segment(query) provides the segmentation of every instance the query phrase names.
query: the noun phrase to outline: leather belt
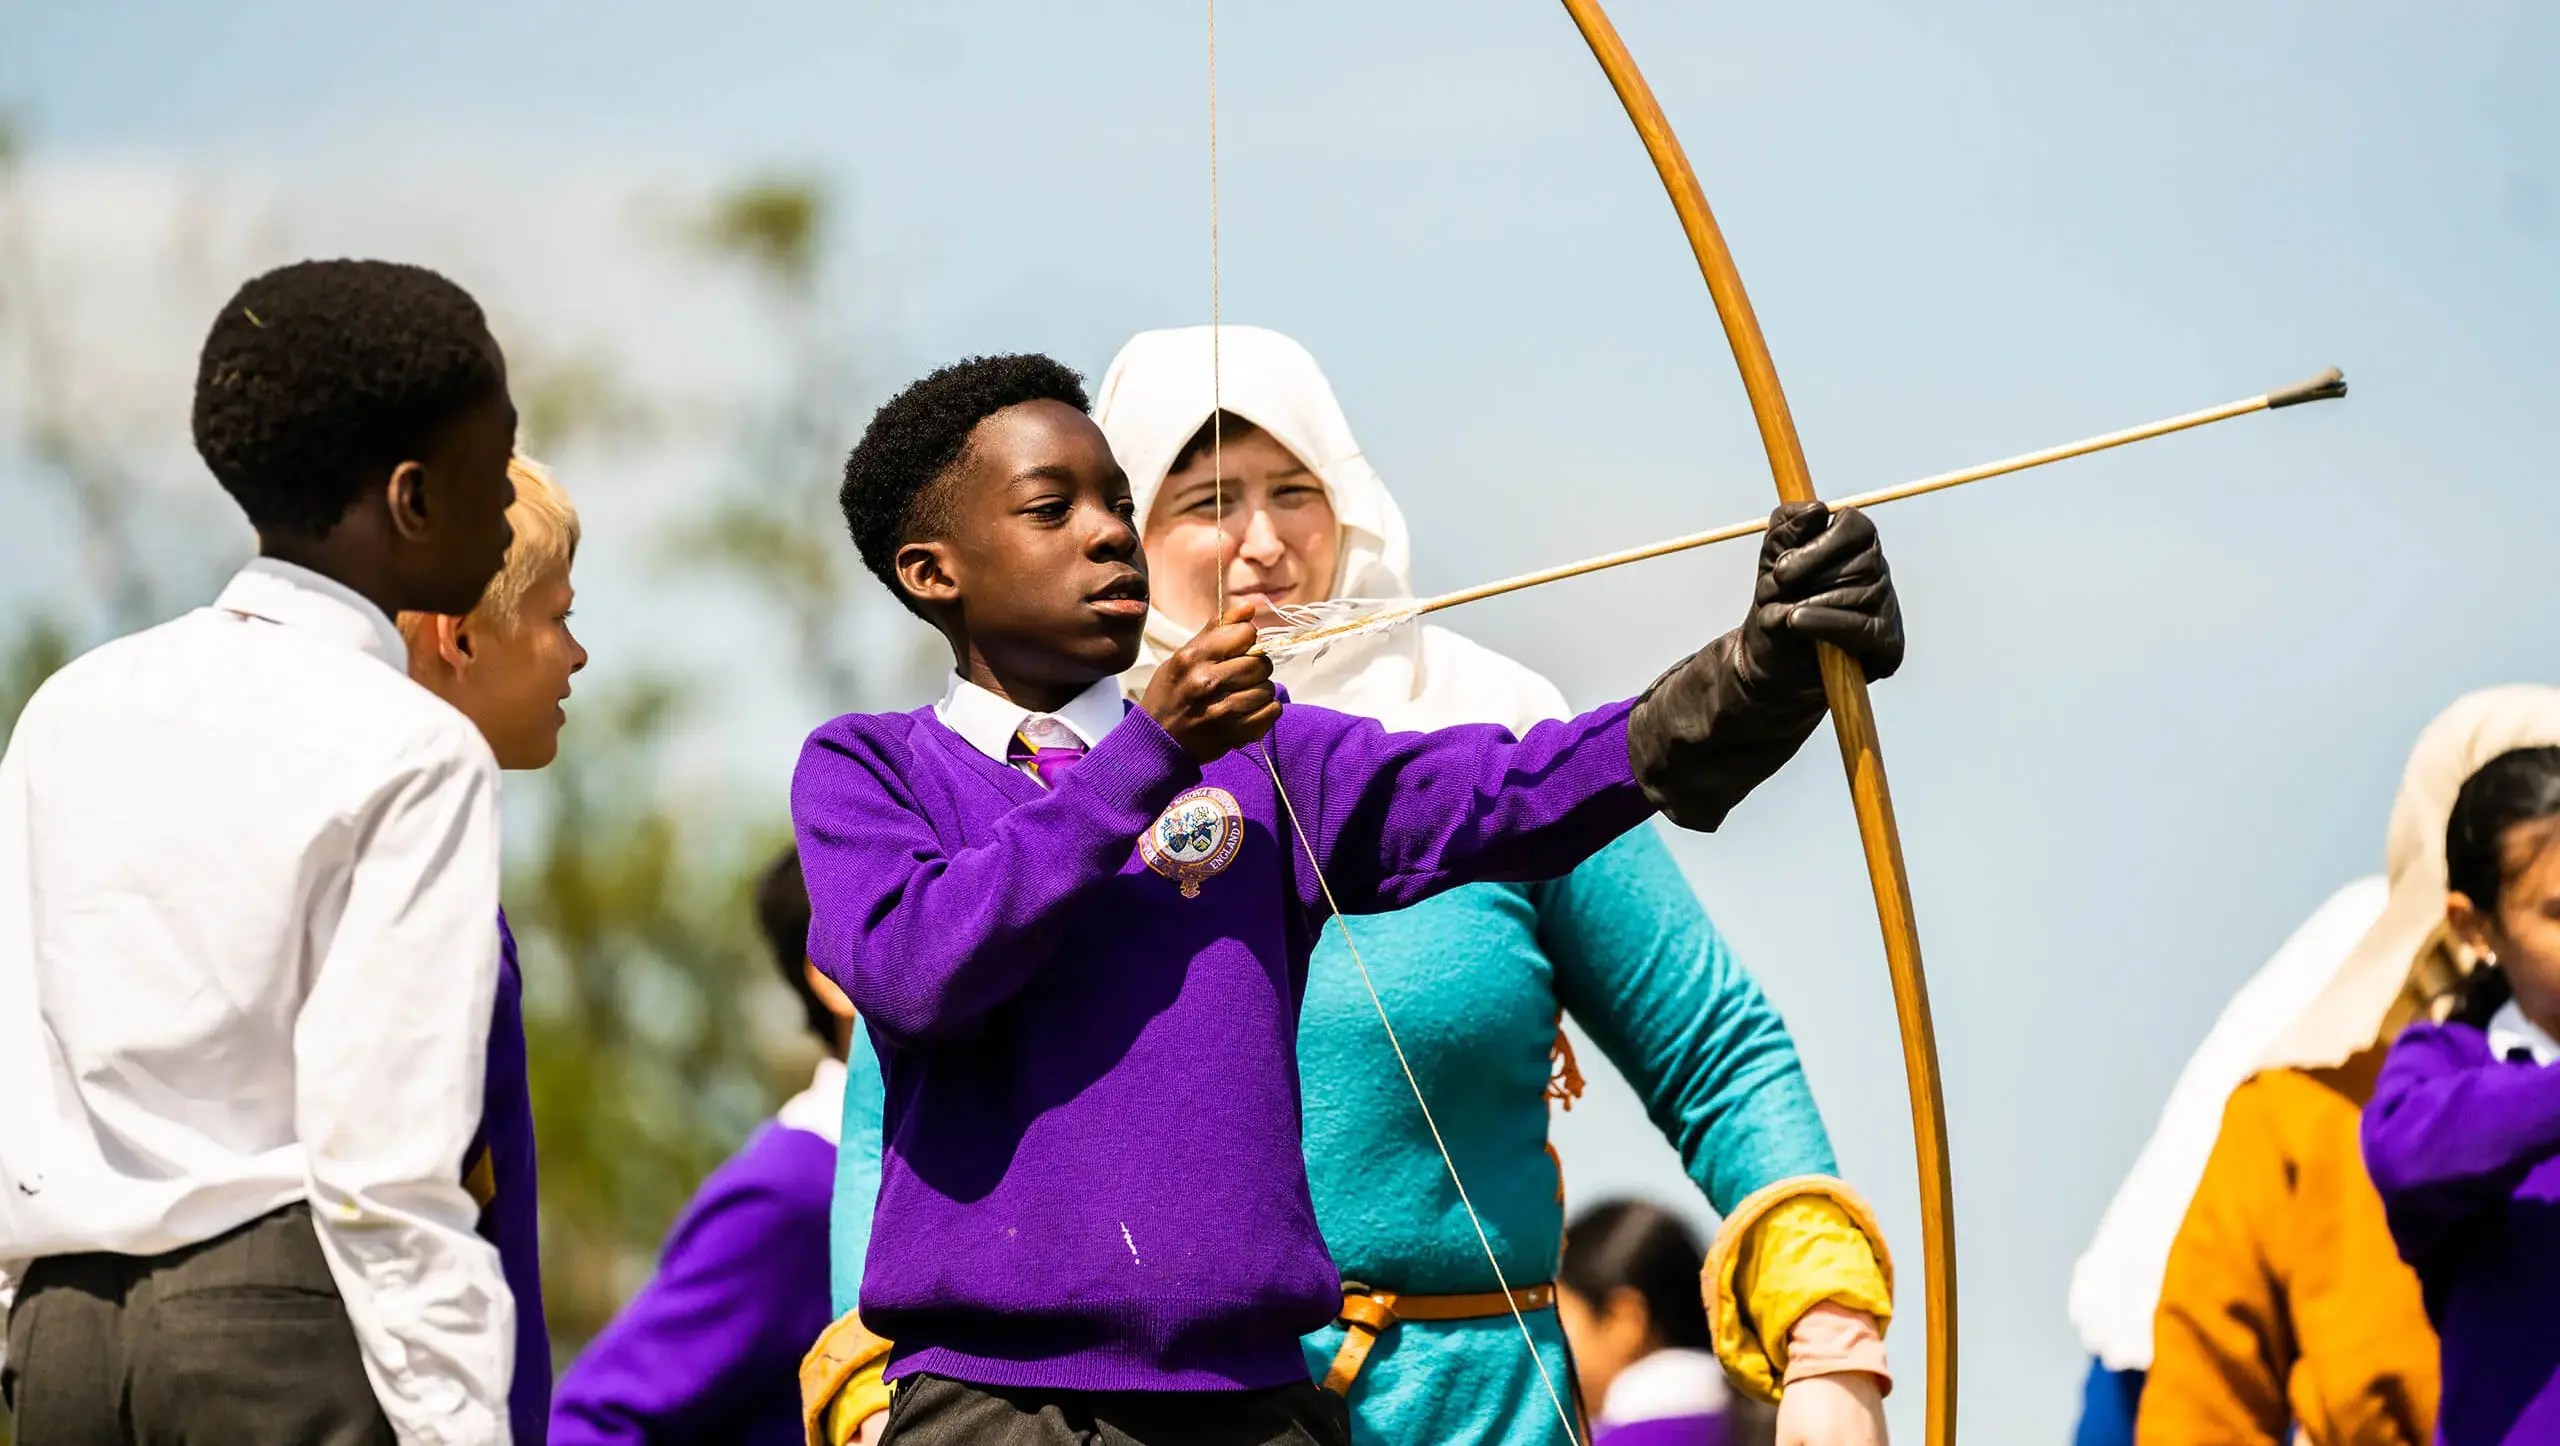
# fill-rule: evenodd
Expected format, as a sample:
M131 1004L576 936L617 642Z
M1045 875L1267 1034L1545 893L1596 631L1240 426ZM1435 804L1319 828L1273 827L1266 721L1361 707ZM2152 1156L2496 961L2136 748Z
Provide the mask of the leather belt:
M1344 1300L1337 1318L1347 1333L1321 1384L1324 1389L1346 1397L1378 1338L1400 1321L1441 1321L1505 1317L1550 1309L1554 1306L1555 1286L1548 1282L1510 1290L1462 1294L1416 1295L1374 1289L1358 1282L1344 1282Z

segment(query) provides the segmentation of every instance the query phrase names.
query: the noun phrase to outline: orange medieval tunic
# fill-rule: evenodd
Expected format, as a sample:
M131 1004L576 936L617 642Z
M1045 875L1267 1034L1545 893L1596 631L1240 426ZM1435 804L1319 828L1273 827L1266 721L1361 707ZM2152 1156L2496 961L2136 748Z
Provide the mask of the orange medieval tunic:
M2359 1120L2386 1050L2380 1044L2330 1070L2266 1070L2233 1092L2212 1154L2169 1257L2155 1321L2154 1361L2144 1388L2136 1433L2137 1446L2283 1446L2296 1422L2308 1446L2425 1446L2431 1440L2438 1395L2437 1345L2414 1273L2400 1260L2360 1154Z

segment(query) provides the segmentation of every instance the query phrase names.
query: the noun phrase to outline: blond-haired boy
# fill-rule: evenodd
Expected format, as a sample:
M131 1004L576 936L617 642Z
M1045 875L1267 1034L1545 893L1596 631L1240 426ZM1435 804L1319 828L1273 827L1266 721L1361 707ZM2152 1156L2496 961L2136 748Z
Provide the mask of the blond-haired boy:
M545 466L519 454L508 468L517 493L507 515L515 536L501 568L472 612L461 617L409 612L396 620L408 645L410 676L452 705L480 728L502 769L526 770L544 767L555 758L572 677L588 659L567 625L574 596L570 574L580 536L577 512Z
M572 677L588 660L568 625L573 597L570 573L580 535L576 511L547 468L518 454L508 466L516 497L506 514L514 534L501 568L470 613L461 617L403 611L396 623L407 645L410 675L476 724L502 769L540 769L555 758ZM516 945L500 911L501 964L488 1048L481 1125L458 1168L481 1210L477 1229L495 1246L516 1305L517 1328L508 1408L514 1441L544 1440L552 1385L551 1354L542 1302L538 1250L535 1145L522 1014L522 987Z

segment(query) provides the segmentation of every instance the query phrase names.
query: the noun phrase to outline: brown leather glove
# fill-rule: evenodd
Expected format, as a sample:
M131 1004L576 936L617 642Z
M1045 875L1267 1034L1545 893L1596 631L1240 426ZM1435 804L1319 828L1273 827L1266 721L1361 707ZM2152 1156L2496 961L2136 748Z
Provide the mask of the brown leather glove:
M1629 720L1629 746L1636 774L1650 801L1673 823L1711 832L1740 800L1789 760L1826 714L1815 645L1827 642L1843 648L1877 681L1899 669L1905 651L1899 604L1873 524L1857 512L1832 513L1818 502L1785 504L1776 509L1763 543L1753 601L1744 623L1666 672L1646 691Z

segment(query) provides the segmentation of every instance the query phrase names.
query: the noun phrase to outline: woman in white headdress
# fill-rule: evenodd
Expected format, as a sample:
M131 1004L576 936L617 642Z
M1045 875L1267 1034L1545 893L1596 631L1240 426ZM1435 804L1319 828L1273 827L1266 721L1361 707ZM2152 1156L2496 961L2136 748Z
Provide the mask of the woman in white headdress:
M1348 1398L1360 1442L1562 1443L1566 1431L1548 1390L1572 1408L1573 1379L1554 1303L1563 1214L1558 1166L1547 1143L1549 1103L1580 1089L1560 1018L1569 1011L1625 1074L1725 1224L1703 1284L1714 1312L1717 1353L1745 1389L1783 1399L1781 1433L1802 1440L1878 1441L1891 1275L1870 1211L1842 1181L1785 1027L1708 920L1657 834L1640 828L1566 878L1535 886L1481 885L1354 926L1362 953L1513 1295L1506 1301L1339 934L1331 929L1311 961L1299 1037L1308 1165L1319 1220L1346 1281L1342 1319L1306 1342L1311 1372ZM1400 510L1357 446L1330 385L1303 346L1267 329L1229 326L1209 328L1141 333L1120 351L1098 391L1094 413L1130 481L1148 557L1154 607L1132 689L1227 601L1264 605L1411 597L1409 540ZM1405 626L1277 666L1292 699L1376 717L1394 730L1489 722L1517 731L1568 712L1556 688L1526 667L1437 626ZM1516 1304L1539 1346L1533 1362L1511 1317Z
M2363 885L2304 927L2302 969L2231 1030L2228 1042L2251 1052L2215 1062L2195 1081L2202 1105L2227 1092L2208 1151L2197 1163L2192 1139L2146 1151L2075 1282L2072 1310L2104 1363L2130 1366L2148 1352L2134 1439L2145 1446L2192 1442L2424 1443L2434 1439L2438 1394L2437 1343L2416 1276L2400 1258L2362 1152L2359 1123L2390 1043L2408 1023L2442 1012L2473 962L2446 925L2446 827L2459 788L2484 763L2513 748L2560 744L2560 688L2510 685L2459 698L2421 732L2405 768L2386 836L2387 892ZM2349 948L2339 946L2336 924L2368 920ZM2175 1232L2162 1260L2147 1244L2171 1221ZM2134 1316L2145 1290L2157 1296L2144 1330Z
M2152 1133L2102 1217L2093 1240L2075 1266L2069 1293L2069 1315L2092 1361L2074 1446L2127 1446L2132 1441L2140 1395L2153 1358L2153 1319L2171 1246L2206 1167L2233 1091L2261 1067L2268 1051L2327 987L2385 906L2389 886L2378 876L2355 881L2324 900L2230 1000L2175 1082Z

